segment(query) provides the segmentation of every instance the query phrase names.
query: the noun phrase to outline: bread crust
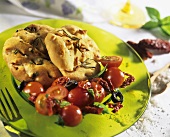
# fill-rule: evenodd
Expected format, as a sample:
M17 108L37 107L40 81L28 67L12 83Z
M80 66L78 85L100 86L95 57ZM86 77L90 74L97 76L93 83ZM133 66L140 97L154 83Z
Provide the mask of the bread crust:
M100 70L100 66L98 62L96 61L99 57L100 59L100 52L98 47L94 41L87 35L87 31L73 25L66 25L68 26L64 26L61 28L57 29L54 31L48 33L45 39L45 44L51 60L59 69L63 76L66 76L79 81L87 79L89 76L96 75Z

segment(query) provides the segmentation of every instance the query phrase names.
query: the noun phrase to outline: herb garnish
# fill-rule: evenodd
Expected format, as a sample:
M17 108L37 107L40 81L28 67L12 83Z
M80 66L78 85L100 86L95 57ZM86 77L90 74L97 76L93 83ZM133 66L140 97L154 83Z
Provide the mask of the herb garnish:
M14 49L13 48L12 53L17 54L19 51L20 50Z
M87 61L91 60L93 60L88 58L83 62L81 63L80 67L89 68L95 68L95 66L89 66L91 63Z
M71 103L67 101L61 101L60 103L60 107L63 108L66 106L70 105Z
M64 29L60 29L62 30L58 30L57 32L63 31L64 33L65 35L66 33L66 36L73 40L81 40L79 38L70 36Z
M146 7L147 12L150 18L150 21L146 22L142 27L143 29L150 30L156 28L160 28L164 34L167 34L165 35L170 36L170 16L169 16L162 18L161 19L160 13L157 9L149 7Z
M109 114L109 111L107 107L103 104L98 102L94 102L94 106L101 108L103 108L103 109L102 113L105 114L105 113Z
M94 100L95 97L94 90L90 88L91 89L87 89L88 92Z
M89 50L85 48L83 48L81 47L79 43L80 43L80 38L73 36L71 36L63 29L56 31L58 32L63 31L63 32L66 36L72 40L76 41L77 42L73 43L73 46L79 50L80 52L87 51Z
M92 77L93 78L97 78L101 76L106 70L107 68L107 64L98 74Z

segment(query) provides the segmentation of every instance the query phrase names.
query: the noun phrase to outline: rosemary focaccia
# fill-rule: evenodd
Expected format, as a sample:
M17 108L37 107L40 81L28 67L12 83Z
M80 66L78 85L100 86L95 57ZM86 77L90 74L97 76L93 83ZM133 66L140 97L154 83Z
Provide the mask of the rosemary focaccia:
M24 29L20 29L15 32L15 33L12 38L7 39L4 45L3 50L3 57L7 64L12 74L17 80L22 81L37 81L41 83L45 88L50 86L53 81L57 78L61 76L61 74L57 67L52 63L49 57L46 47L44 43L44 39L46 36L48 32L53 30L54 29L50 27L45 25L37 25L34 24L30 25Z
M94 75L96 75L100 70L100 66L96 61L99 57L100 59L100 54L99 49L95 42L87 35L87 31L73 25L67 25L57 29L48 33L45 39L45 44L50 58L54 65L58 67L63 76L66 76L79 81L87 79L87 77Z
M49 87L53 81L57 78L61 76L66 76L79 81L87 79L87 77L97 74L100 70L100 65L96 61L100 57L100 53L98 48L95 42L87 35L87 31L80 28L76 26L70 25L65 26L60 28L53 28L49 26L45 25L36 24L32 24L24 28L18 29L11 38L7 39L4 45L3 50L3 57L7 64L12 74L17 80L22 81L37 81L41 83L45 88Z
M20 38L25 42L30 44L35 48L37 49L45 55L48 56L48 55L45 44L44 45L44 40L48 32L52 31L55 29L47 25L33 24L32 24L30 25L25 28L18 29L14 34L13 36L15 37L19 37Z

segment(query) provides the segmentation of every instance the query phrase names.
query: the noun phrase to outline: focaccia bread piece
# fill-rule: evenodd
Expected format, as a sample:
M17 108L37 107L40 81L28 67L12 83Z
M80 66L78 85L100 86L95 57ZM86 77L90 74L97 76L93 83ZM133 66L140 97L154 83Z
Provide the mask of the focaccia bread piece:
M61 74L57 67L46 57L49 56L45 54L32 45L27 41L25 39L26 36L22 36L25 38L15 37L16 36L12 37L7 40L6 41L3 48L3 57L7 64L12 74L17 80L22 81L28 81L26 82L33 81L37 81L41 83L45 88L48 88L55 79L61 76Z
M44 45L44 40L46 36L48 33L49 32L54 30L55 29L47 25L36 24L32 24L24 28L19 29L14 33L13 37L18 37L24 41L25 42L30 44L36 48L38 50L48 57L48 55L45 44Z
M94 41L87 35L87 31L73 25L68 25L57 29L54 31L48 33L45 39L45 44L50 58L54 65L58 67L63 76L66 76L79 81L87 79L89 76L96 75L100 70L100 66L97 61L100 57L100 52L98 47Z

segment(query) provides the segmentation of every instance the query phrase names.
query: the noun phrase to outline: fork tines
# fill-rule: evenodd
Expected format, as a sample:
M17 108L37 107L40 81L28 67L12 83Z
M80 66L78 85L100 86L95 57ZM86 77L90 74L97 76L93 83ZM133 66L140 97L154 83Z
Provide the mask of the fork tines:
M6 120L11 121L15 121L21 118L21 116L17 107L9 92L7 88L4 89L6 90L2 90L1 88L0 93L0 113Z

